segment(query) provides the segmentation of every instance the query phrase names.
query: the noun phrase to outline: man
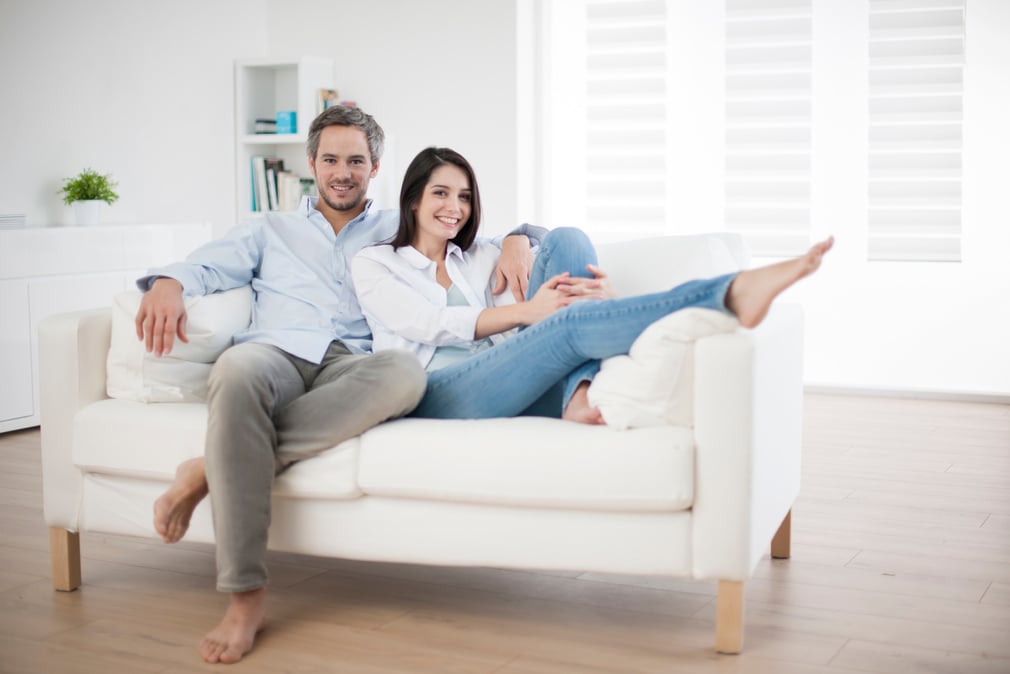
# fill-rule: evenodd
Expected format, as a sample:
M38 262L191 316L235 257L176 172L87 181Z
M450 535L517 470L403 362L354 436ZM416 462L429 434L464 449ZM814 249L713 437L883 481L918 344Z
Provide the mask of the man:
M236 226L223 237L194 251L184 262L153 270L137 284L145 293L136 318L137 336L158 356L169 353L176 339L187 341L183 295L201 295L251 284L255 295L251 325L214 364L209 380L206 456L183 463L171 488L155 503L155 527L166 542L177 542L184 534L195 506L209 492L211 496L217 549L218 589L231 595L224 618L202 641L199 652L208 663L235 663L250 650L264 621L267 574L264 562L270 516L270 492L274 474L291 463L315 455L386 420L402 416L415 407L425 392L425 374L412 355L397 352L369 355L371 336L350 283L349 262L360 249L391 237L398 227L398 211L373 211L365 193L379 166L385 134L371 116L356 108L336 107L326 110L311 124L307 147L308 163L319 189L319 198L304 198L296 212L272 213ZM498 287L525 288L530 263L529 240L524 236L509 236L503 248Z

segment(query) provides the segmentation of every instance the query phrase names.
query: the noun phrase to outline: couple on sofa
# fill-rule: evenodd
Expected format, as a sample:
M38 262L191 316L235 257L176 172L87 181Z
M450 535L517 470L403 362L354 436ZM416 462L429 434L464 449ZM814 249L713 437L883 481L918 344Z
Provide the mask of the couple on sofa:
M200 654L206 662L235 663L249 651L265 621L266 551L273 475L294 461L309 458L384 421L406 415L447 418L478 418L532 414L602 424L600 413L588 403L587 388L602 358L625 353L649 324L683 307L706 307L734 315L744 327L757 326L780 291L817 269L832 240L817 244L800 258L763 268L686 284L659 294L608 300L608 285L587 239L578 230L520 227L499 242L476 239L482 209L475 174L466 159L450 149L428 148L417 155L406 171L398 211L372 211L364 195L381 159L384 132L360 109L336 107L323 112L310 126L307 155L320 197L304 199L298 210L241 223L222 238L195 250L185 262L153 270L137 284L145 292L136 319L137 335L155 355L169 354L176 338L187 342L183 295L201 295L251 284L255 296L251 325L214 364L209 381L206 457L182 463L171 487L155 503L155 527L167 543L182 539L195 506L210 492L217 550L218 589L231 595L222 621L201 641Z

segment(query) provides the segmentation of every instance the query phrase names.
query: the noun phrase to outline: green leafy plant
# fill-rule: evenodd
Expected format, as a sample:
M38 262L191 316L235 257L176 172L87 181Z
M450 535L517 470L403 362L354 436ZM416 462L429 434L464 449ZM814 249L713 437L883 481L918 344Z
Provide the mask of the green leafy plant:
M76 201L93 200L101 200L110 205L120 197L113 189L119 184L112 180L110 175L102 175L91 169L87 168L82 171L77 176L65 179L63 187L58 193L63 195L64 204L69 205Z

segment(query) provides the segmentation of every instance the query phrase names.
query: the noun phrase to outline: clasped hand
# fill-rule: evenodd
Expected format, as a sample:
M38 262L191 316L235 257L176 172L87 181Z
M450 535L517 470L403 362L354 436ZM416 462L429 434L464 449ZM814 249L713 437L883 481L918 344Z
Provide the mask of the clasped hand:
M589 264L587 268L594 278L573 277L567 272L550 277L526 303L531 311L531 323L541 320L573 302L594 299L607 299L615 297L606 274L596 266Z

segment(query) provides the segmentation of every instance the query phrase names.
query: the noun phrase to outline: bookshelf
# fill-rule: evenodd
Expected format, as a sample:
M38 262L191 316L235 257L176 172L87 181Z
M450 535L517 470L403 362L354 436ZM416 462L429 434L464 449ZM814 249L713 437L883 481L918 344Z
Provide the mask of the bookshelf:
M294 60L246 59L238 60L235 65L236 163L236 215L238 221L253 215L252 158L257 155L283 159L285 169L306 177L310 176L305 149L308 127L317 114L317 100L319 89L333 89L335 78L334 62L329 59L305 56ZM291 134L254 134L256 119L274 119L278 111L294 111L296 115L296 132Z

